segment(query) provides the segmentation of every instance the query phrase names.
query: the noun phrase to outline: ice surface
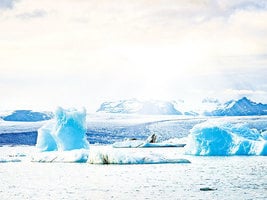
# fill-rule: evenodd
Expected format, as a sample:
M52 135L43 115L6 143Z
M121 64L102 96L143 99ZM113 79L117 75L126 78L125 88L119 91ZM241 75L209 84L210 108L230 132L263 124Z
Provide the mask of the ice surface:
M143 140L126 140L124 141L116 142L111 145L115 148L138 148L142 146L144 143L145 145L145 141Z
M47 123L47 121L31 122L23 122L5 121L0 119L0 134L8 134L19 133L32 132L36 131L45 124Z
M38 152L32 155L31 161L34 162L50 162L48 163L54 162L58 162L62 163L69 162L83 163L88 161L89 155L89 150L85 149L74 149L76 150L64 151L56 151Z
M143 148L160 147L183 147L186 145L183 143L178 143L165 141L156 143L150 143L143 140L124 140L126 141L116 142L112 145L115 148Z
M188 137L188 141L186 147L186 154L201 155L213 156L240 155L267 155L267 142L265 138L255 129L247 127L249 126L245 123L240 123L234 124L227 122L223 122L219 123L212 120L208 120L208 121L197 125L192 128Z
M168 152L164 152L161 148L157 148L152 150L144 149L115 149L110 146L104 146L106 147L94 148L91 149L89 163L94 164L155 164L176 163L190 163L190 161L181 157L181 155L172 155Z
M87 162L91 164L155 164L178 163L190 163L189 159L182 158L184 155L180 153L176 153L174 150L170 151L170 149L166 148L154 148L151 150L148 148L134 148L122 149L114 148L110 145L101 146L97 146L91 145L89 155L88 150L82 149L73 150L69 151L55 151L39 152L30 154L32 162L49 162L47 163L58 162L62 163L69 162Z
M9 146L0 146L0 163L18 162L22 162L26 160L27 160L27 154L32 151L32 149L26 152L25 153L25 149L29 149L27 147L23 146L15 146L17 147Z
M36 147L42 152L49 151L55 151L57 150L61 152L63 151L67 151L81 149L89 149L89 144L86 138L86 113L85 109L81 110L71 109L65 109L58 107L55 113L55 119L50 121L45 125L38 130L38 134ZM84 158L84 155L79 156ZM79 157L78 155L73 157Z
M184 147L185 145L186 144L174 143L174 139L173 141L165 141L160 143L156 141L157 139L157 135L153 133L153 134L149 136L146 140L142 140L130 139L124 141L112 143L114 144L112 146L115 148L140 148L157 147Z

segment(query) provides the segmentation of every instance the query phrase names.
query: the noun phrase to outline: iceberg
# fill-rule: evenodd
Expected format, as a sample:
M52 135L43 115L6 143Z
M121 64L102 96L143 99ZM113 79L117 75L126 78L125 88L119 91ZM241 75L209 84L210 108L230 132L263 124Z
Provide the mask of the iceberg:
M266 139L267 141L267 131L263 131L261 134L265 141Z
M70 162L72 157L74 162L82 162L86 161L88 157L88 152L86 155L85 150L89 150L89 143L86 138L86 109L79 110L75 109L65 109L58 107L55 113L55 119L50 121L39 129L38 130L38 134L36 148L41 152L46 152L37 156L43 155L51 160L49 157L58 157L57 153L53 151L64 152L69 155L67 161ZM81 155L76 155L79 154L79 149ZM39 160L43 160L40 157ZM67 153L64 151L69 151ZM65 159L58 159L61 160Z
M206 122L196 125L191 129L188 138L187 144L185 148L185 153L193 155L216 156L241 155L258 155L267 156L267 142L265 134L261 134L258 130L249 128L246 123L242 123L234 124L227 122L221 122L221 123L210 120Z

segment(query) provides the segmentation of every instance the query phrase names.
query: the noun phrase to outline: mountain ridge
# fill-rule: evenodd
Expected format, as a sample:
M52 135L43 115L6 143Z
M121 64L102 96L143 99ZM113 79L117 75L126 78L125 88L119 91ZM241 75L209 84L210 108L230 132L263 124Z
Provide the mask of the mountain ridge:
M218 100L213 98L209 99L207 98L203 99L202 104L203 105L208 105L211 107L209 111L206 106L202 106L204 107L203 111L197 111L193 109L185 110L182 111L182 106L175 101L159 101L155 100L149 101L140 101L136 99L122 100L102 103L100 107L96 112L114 113L129 114L157 114L168 115L166 114L175 115L186 115L195 116L199 115L210 116L240 116L263 115L267 115L267 104L257 103L245 97L242 98L237 100L230 100L223 104L221 104ZM184 103L183 101L179 101L180 103Z
M267 115L267 104L259 103L255 102L245 97L242 98L237 100L230 100L222 104L216 99L211 98L211 99L205 98L201 103L202 109L194 109L191 107L185 106L185 102L181 100L177 101L161 101L157 100L143 101L133 98L124 100L103 102L99 108L96 112L101 113L133 114L150 115L172 115L195 116L251 116L253 115L258 116L263 115ZM9 121L35 122L40 121L48 120L53 118L53 113L48 111L19 110L18 110L12 111L6 111L0 113L0 120Z
M100 106L100 108L96 111L99 112L115 113L130 114L136 114L155 115L161 114L166 115L182 115L182 113L176 109L175 108L172 102L164 101L153 100L151 101L142 101L135 99L131 99L127 100L122 100L110 102L103 102Z

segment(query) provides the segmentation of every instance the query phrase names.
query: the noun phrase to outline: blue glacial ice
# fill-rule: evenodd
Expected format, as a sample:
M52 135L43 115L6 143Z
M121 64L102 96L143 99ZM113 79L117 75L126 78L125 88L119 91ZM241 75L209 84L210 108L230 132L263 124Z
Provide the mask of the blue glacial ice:
M87 160L89 155L86 153L89 148L89 144L86 138L86 109L81 110L71 109L65 109L58 107L55 113L55 119L50 121L38 130L38 134L36 147L43 153L35 157L35 161L39 159L39 161L52 160L55 156L59 161L74 162L83 162ZM58 157L61 155L62 159ZM63 155L67 154L67 156Z
M92 146L89 153L89 144L86 139L86 110L79 111L74 109L66 110L59 107L55 113L55 118L38 130L38 135L36 147L40 150L32 156L32 162L88 162L92 164L147 164L170 163L190 163L190 161L174 156L165 155L161 153L154 153L150 151L133 151L131 152L113 148L111 145L102 147ZM154 139L149 137L147 143Z
M63 110L65 109L58 107L55 113L55 119L46 124L38 130L37 144L35 145L42 151L53 151L58 150L62 151L78 149L89 149L89 144L86 138L86 113L85 108L81 111L73 109L69 109Z
M186 154L196 155L215 156L241 155L258 155L267 156L267 145L266 134L265 132L261 133L258 130L249 128L246 123L233 124L228 122L217 122L210 120L209 121L196 125L191 129L185 149Z

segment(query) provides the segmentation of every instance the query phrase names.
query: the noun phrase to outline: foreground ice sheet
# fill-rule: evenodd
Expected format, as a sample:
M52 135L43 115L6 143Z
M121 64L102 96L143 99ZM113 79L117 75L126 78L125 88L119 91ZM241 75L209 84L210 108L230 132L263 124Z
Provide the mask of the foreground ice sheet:
M57 151L41 152L37 152L32 155L32 157L31 161L34 162L54 162L67 163L72 162L83 163L88 161L89 154L89 150L83 149L75 149L77 150L63 151Z
M91 152L90 153L90 157L89 162L92 164L154 164L177 163L190 163L190 161L186 159L180 158L182 156L180 155L170 153L171 151L167 149L164 150L160 148L156 148L152 150L146 149L115 149L110 146L104 146L106 147L97 148L93 148Z
M267 145L266 134L265 132L261 133L255 129L248 128L247 124L241 123L237 124L227 123L219 123L211 120L206 122L199 124L195 126L191 129L188 137L188 141L186 147L186 154L199 155L217 156L234 155L260 155L267 156Z
M122 149L114 148L109 145L107 146L91 146L90 151L89 158L87 152L88 151L76 150L59 152L61 151L52 151L48 152L36 153L31 155L32 157L31 161L36 162L58 162L62 163L67 162L87 162L91 164L155 164L178 163L190 163L190 161L181 157L183 156L180 151L176 148L167 149L167 148L161 149L163 148L155 148L151 149L147 148L145 149L141 148L129 149Z
M36 147L42 152L46 152L38 155L34 160L38 160L43 161L50 160L50 162L53 160L70 162L71 161L82 162L86 162L88 158L88 154L89 144L86 138L86 110L84 109L80 111L75 109L64 109L59 107L55 113L55 119L50 121L38 130L38 134ZM57 151L54 153L47 153L50 151Z
M80 149L68 151L57 151L37 152L35 147L29 146L24 146L12 147L8 146L0 147L0 164L3 163L20 162L25 163L29 162L50 163L78 163L99 164L120 164L118 165L127 164L152 164L187 163L191 163L184 154L183 148L119 148L113 148L112 146L108 145L101 146L97 145L90 145L90 151L85 149Z

